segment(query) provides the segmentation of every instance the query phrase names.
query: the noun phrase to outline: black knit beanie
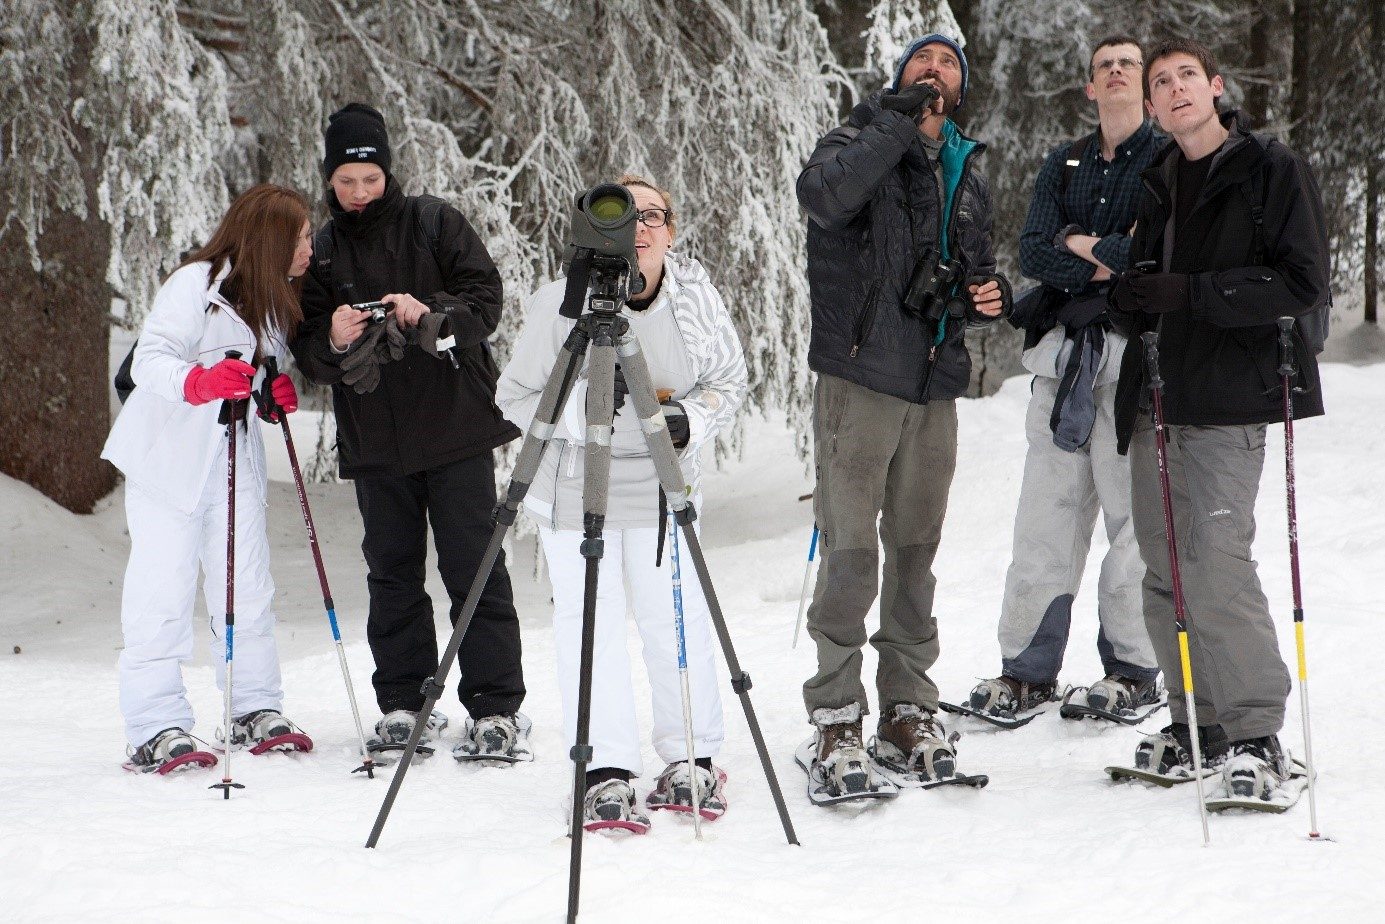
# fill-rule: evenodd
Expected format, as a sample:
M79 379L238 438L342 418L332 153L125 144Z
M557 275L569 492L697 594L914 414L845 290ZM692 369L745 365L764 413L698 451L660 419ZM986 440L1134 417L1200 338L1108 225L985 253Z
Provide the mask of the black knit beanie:
M325 151L323 163L323 178L329 181L337 168L346 163L372 163L378 165L387 175L390 171L391 157L388 137L383 117L377 110L363 103L351 103L331 115L325 134Z

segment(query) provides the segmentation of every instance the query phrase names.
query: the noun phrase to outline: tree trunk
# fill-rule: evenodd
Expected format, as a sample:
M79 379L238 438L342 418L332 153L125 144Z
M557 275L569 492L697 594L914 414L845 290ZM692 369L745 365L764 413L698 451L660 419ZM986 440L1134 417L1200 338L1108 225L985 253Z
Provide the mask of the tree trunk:
M1307 118L1310 107L1319 103L1314 94L1321 89L1315 86L1310 72L1312 51L1313 4L1308 0L1293 0L1292 32L1291 81L1289 108L1291 124L1289 135L1292 147L1305 157L1312 148L1311 130Z
M1377 325L1379 246L1379 209L1380 193L1379 180L1380 172L1378 159L1369 158L1366 167L1365 224L1363 301L1364 307L1364 322Z
M110 427L109 320L112 291L104 276L110 256L109 226L90 215L85 221L67 213L52 213L38 242L43 267L35 272L26 246L9 244L0 250L0 339L0 471L28 483L73 512L86 513L115 486L115 469L98 457ZM94 212L96 200L95 141L80 127L74 133L82 148L88 207Z

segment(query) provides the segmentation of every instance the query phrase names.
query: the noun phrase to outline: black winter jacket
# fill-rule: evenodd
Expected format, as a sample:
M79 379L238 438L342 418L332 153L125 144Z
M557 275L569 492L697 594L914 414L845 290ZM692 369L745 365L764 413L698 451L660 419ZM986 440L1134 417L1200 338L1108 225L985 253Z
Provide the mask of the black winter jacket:
M1277 141L1239 129L1233 111L1222 116L1231 133L1213 161L1201 194L1175 240L1172 235L1173 182L1181 153L1175 143L1168 144L1142 176L1146 185L1131 250L1131 264L1154 259L1164 271L1189 274L1189 309L1158 314L1114 312L1115 320L1131 334L1131 347L1125 351L1117 390L1116 417L1119 452L1127 449L1144 388L1145 370L1139 335L1158 328L1165 423L1173 425L1216 426L1266 423L1283 420L1276 318L1294 315L1300 393L1294 396L1295 419L1321 415L1324 409L1315 354L1325 334L1330 295L1330 258L1319 189L1309 167L1296 153ZM1257 186L1262 192L1263 224L1257 237L1251 201Z
M937 343L937 328L906 313L901 306L916 262L928 248L940 246L945 194L927 157L916 123L901 113L880 109L878 94L855 108L847 122L822 138L797 182L798 199L808 214L807 256L812 312L809 366L816 372L840 377L870 389L915 403L958 397L966 392L970 376L970 360L963 341L967 321L948 320L942 341ZM956 190L947 229L947 254L961 262L966 277L993 274L996 268L990 238L992 214L986 182L974 163L985 145L963 136L949 121L944 132L944 176Z
M326 197L333 216L315 240L332 242L324 252L317 248L302 290L304 321L290 346L302 371L313 382L332 385L338 433L339 469L342 478L409 475L489 451L515 438L520 432L503 418L494 401L497 373L486 340L496 329L502 310L502 280L483 243L458 210L442 205L436 248L418 216L420 199L403 195L397 182L390 176L385 195L358 214L342 209L330 189ZM382 365L380 386L364 395L341 384L340 355L333 352L328 338L333 311L341 304L375 300L390 293L409 293L432 310L447 312L456 341L460 370L411 343L400 360Z

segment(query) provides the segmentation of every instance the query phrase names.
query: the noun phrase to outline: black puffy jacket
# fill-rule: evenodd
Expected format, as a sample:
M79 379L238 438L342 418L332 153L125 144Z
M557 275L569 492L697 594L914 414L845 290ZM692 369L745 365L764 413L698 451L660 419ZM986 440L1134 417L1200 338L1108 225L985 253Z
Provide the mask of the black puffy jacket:
M958 397L967 391L971 363L963 341L967 321L948 319L940 342L937 328L906 313L901 307L915 264L928 247L940 247L945 195L930 164L916 124L902 113L880 109L878 94L855 108L846 124L832 130L821 140L797 182L798 199L809 215L807 251L812 317L809 365L816 372L840 377L870 389L915 403ZM947 226L946 253L961 262L966 277L993 274L996 268L990 238L992 215L987 185L974 163L985 145L963 136L949 120L944 126L943 169L946 185L955 189Z
M468 458L509 442L520 432L502 416L494 401L497 373L486 342L501 318L502 280L483 243L460 212L443 203L429 228L419 214L422 199L404 195L391 176L384 195L357 214L342 209L331 191L326 195L333 216L315 239L315 253L302 290L304 321L290 346L303 373L315 383L332 385L337 424L340 474L343 478L408 475ZM433 310L449 314L460 370L410 343L401 359L382 365L380 385L365 395L341 384L340 355L332 351L328 337L332 314L339 305L374 300L391 293L408 293Z
M1173 197L1171 186L1181 152L1171 142L1142 175L1146 186L1131 247L1131 264L1152 259L1168 272L1189 274L1189 308L1160 314L1113 312L1114 319L1133 339L1123 358L1116 398L1116 421L1119 452L1127 450L1146 377L1139 335L1158 329L1165 422L1172 425L1247 425L1283 420L1277 317L1294 316L1300 392L1294 398L1295 419L1321 415L1324 409L1315 355L1325 337L1330 303L1330 259L1320 194L1310 168L1296 153L1277 141L1239 129L1234 111L1221 116L1231 133L1212 163L1200 197L1177 234L1168 234ZM1254 211L1261 210L1261 225L1257 230Z

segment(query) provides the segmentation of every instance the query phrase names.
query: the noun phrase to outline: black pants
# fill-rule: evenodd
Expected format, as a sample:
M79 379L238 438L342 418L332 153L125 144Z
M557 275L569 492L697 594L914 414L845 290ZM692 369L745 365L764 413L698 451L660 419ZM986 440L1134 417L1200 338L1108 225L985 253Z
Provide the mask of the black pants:
M455 624L493 531L491 513L496 501L493 454L484 454L409 476L361 478L354 483L365 529L362 549L367 564L370 607L366 632L376 666L372 680L380 710L386 713L398 709L419 710L424 705L421 683L435 672L439 658L432 602L425 590L426 528L431 523L440 573L451 602L449 618ZM473 718L517 711L525 695L521 663L521 639L511 586L502 551L491 573L459 651L461 703Z

